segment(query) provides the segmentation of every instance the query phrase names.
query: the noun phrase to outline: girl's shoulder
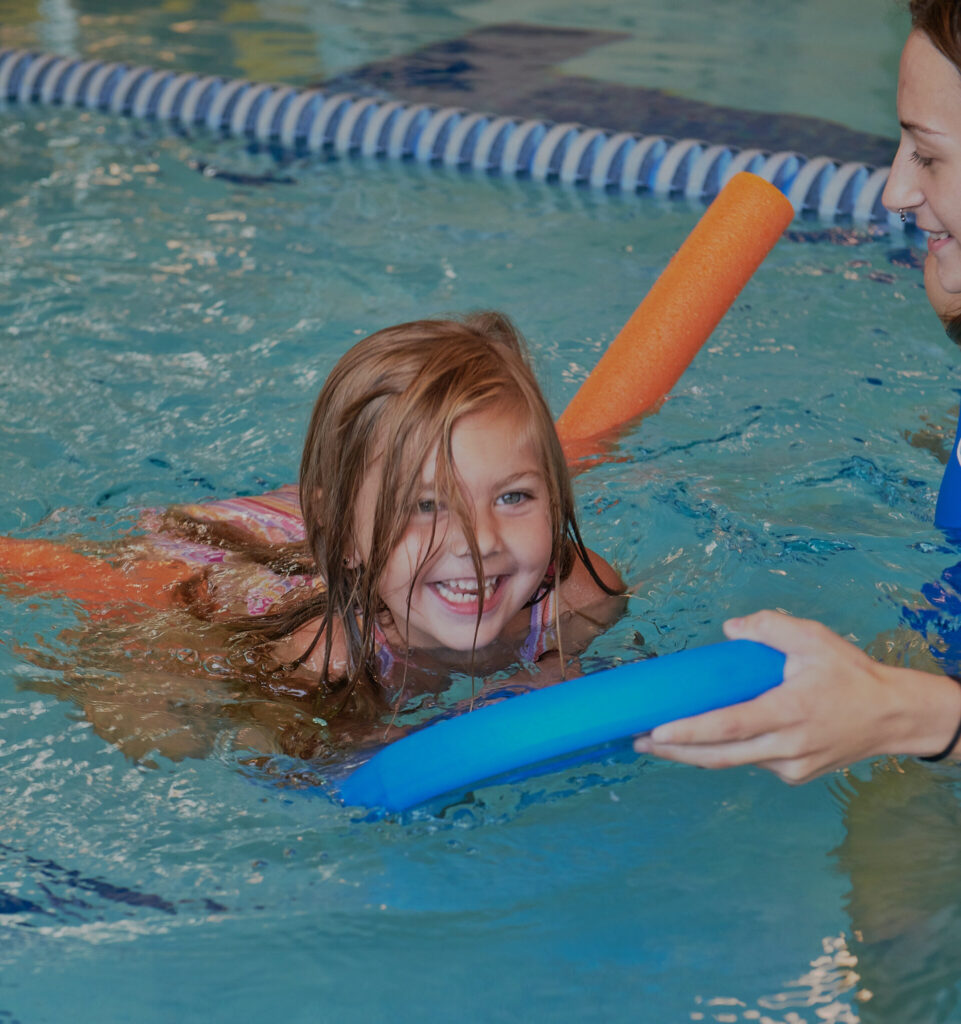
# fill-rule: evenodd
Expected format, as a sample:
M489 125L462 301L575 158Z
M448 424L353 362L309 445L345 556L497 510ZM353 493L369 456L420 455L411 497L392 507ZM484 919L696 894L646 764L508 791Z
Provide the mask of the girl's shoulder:
M588 568L580 558L576 558L571 573L558 585L558 593L561 611L578 611L597 605L603 605L610 602L619 606L623 603L624 584L618 573L603 557L592 551L588 551L592 568L601 581L614 593L609 593L600 586Z
M291 633L272 644L270 650L272 657L282 664L290 664L298 660L309 650L309 653L298 669L318 678L323 670L326 642L326 636L319 617L308 621ZM347 673L347 646L342 625L335 620L332 627L329 674L332 679L343 678Z

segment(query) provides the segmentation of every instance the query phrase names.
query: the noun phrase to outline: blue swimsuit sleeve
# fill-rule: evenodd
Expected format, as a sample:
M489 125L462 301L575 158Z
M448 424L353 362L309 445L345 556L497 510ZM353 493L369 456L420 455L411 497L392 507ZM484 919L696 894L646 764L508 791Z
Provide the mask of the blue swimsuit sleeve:
M935 524L939 529L952 530L961 529L961 416L959 422L950 456L943 476L935 511Z

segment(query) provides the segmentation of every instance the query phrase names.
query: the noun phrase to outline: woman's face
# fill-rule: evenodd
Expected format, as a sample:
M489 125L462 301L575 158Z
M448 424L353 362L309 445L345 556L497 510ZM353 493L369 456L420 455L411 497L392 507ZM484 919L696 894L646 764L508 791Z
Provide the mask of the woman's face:
M929 233L928 248L940 286L948 293L961 293L961 73L930 41L924 32L914 31L909 36L901 57L897 104L901 133L900 143L883 197L884 204L890 209L914 212L917 225Z

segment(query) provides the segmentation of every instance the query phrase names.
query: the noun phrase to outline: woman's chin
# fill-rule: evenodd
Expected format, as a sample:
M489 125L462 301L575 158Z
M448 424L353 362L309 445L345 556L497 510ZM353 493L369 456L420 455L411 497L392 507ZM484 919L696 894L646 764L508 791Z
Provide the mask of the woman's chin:
M925 261L924 274L925 289L929 302L942 322L947 323L961 315L961 258L949 260L939 258L934 254L928 254Z

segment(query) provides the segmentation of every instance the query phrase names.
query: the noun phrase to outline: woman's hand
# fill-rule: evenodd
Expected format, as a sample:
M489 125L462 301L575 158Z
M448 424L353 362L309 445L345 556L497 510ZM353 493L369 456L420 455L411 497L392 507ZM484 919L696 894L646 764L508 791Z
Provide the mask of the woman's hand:
M724 623L725 634L732 639L751 639L781 650L787 656L783 684L751 701L664 725L635 741L635 751L710 768L755 764L768 769L786 781L799 784L822 773L882 753L932 754L944 748L961 713L961 688L950 678L880 664L821 624L768 610Z

